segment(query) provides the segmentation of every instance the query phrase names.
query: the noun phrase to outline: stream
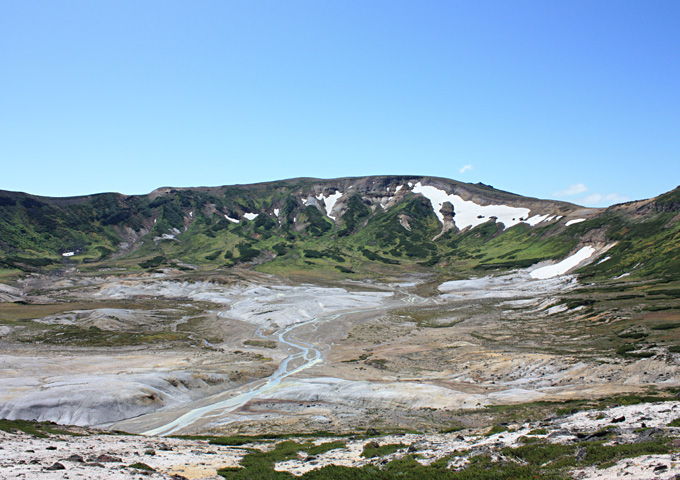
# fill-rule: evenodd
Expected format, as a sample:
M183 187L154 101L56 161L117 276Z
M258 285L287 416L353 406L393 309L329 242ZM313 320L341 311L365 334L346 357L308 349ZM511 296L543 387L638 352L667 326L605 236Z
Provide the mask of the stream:
M260 379L250 384L249 389L230 398L190 410L169 423L142 433L142 435L157 436L165 436L174 434L190 426L199 420L209 418L215 418L236 410L254 398L271 390L279 385L283 379L309 368L321 362L324 357L323 350L329 346L314 345L294 338L294 331L313 324L316 329L321 321L335 320L343 315L359 312L383 310L390 307L383 305L378 307L341 312L332 315L316 317L306 321L288 326L277 331L273 335L280 344L291 348L294 352L289 354L281 363L275 372L264 380ZM415 295L408 294L401 301L401 303L423 303L427 300ZM260 337L267 338L262 332L262 327L255 332ZM295 365L298 361L302 361L299 365Z
M213 417L236 410L258 395L278 386L283 379L313 366L322 361L323 357L321 350L306 342L298 340L294 341L291 334L294 330L319 321L319 317L305 322L291 325L275 333L276 337L281 344L289 346L296 351L285 358L274 373L259 386L253 385L248 391L219 402L194 409L182 415L170 423L142 433L144 435L154 436L158 435L163 436L172 435L185 428L202 418ZM299 359L303 360L301 364L289 370L289 365ZM332 319L337 318L341 313L328 318Z

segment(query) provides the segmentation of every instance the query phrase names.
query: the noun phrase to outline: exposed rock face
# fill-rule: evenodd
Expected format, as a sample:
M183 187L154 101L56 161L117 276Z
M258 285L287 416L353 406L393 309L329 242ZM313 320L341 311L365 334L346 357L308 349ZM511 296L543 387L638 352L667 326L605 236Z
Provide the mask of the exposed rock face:
M444 202L440 210L440 212L447 221L452 221L455 214L453 204L452 206L451 202L446 201L448 202Z

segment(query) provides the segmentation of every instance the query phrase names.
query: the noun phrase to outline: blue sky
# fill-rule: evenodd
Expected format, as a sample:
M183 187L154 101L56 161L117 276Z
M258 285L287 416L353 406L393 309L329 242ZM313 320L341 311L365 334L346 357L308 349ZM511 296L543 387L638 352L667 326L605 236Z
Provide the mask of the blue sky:
M146 193L160 186L190 186L250 183L302 176L326 178L383 174L423 174L484 183L516 193L595 206L655 196L680 185L680 1L401 1L397 0L279 1L103 1L6 1L0 4L0 188L59 197L115 190L127 194Z

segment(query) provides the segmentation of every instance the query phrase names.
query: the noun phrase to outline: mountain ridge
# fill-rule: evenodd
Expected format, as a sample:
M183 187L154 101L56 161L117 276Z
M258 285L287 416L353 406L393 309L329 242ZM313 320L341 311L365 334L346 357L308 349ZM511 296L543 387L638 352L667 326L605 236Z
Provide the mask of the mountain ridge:
M270 273L284 273L292 269L333 269L342 274L369 272L391 268L475 271L522 268L541 261L558 259L591 241L601 244L623 241L628 231L651 238L659 235L659 243L671 242L673 273L678 262L675 236L665 235L663 230L678 229L679 189L645 200L624 203L605 208L590 208L562 201L538 199L500 190L482 183L472 184L440 177L408 175L382 176L321 179L306 177L248 184L210 187L160 187L145 195L128 195L110 192L72 197L46 197L20 192L0 191L0 261L6 269L28 270L57 267L66 261L76 265L109 263L126 260L125 268L156 268L184 263L200 268L229 267L239 264L269 264L257 267ZM656 267L644 274L666 274L670 270Z
M135 197L154 197L165 194L173 190L192 190L210 193L220 192L227 188L245 188L273 186L295 182L339 182L386 178L399 179L404 181L415 180L430 180L447 182L470 188L477 188L497 192L502 194L525 199L553 202L591 209L602 209L602 207L587 207L565 201L550 199L541 199L537 197L531 197L504 190L498 189L490 185L481 182L473 183L464 182L444 177L416 175L374 175L370 176L357 176L330 178L310 177L296 177L262 182L208 186L204 185L184 187L174 186L164 186L158 187L147 193L133 194L126 194L114 191L90 193L82 195L56 196L34 194L29 192L0 189L0 197L23 196L59 202L73 202L77 200L87 200L104 195L116 195L124 198Z

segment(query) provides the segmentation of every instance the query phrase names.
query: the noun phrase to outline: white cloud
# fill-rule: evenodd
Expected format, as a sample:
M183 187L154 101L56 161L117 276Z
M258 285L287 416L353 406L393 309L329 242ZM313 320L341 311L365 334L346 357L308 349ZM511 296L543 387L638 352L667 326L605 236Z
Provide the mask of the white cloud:
M626 196L615 193L610 193L606 194L598 193L590 193L577 199L569 200L582 205L596 207L609 206L613 204L625 202L630 199ZM562 197L572 197L589 191L588 187L583 183L571 184L567 189L554 192L554 196L558 198Z
M462 174L469 170L472 170L473 168L474 167L470 164L466 164L468 165L464 165L461 169L460 167L460 174Z
M589 189L583 183L579 183L571 185L566 189L554 192L554 196L559 197L571 196L586 192Z
M598 193L594 193L580 199L580 203L589 206L608 206L613 204L625 202L629 200L628 196L621 195L617 193L603 194Z

